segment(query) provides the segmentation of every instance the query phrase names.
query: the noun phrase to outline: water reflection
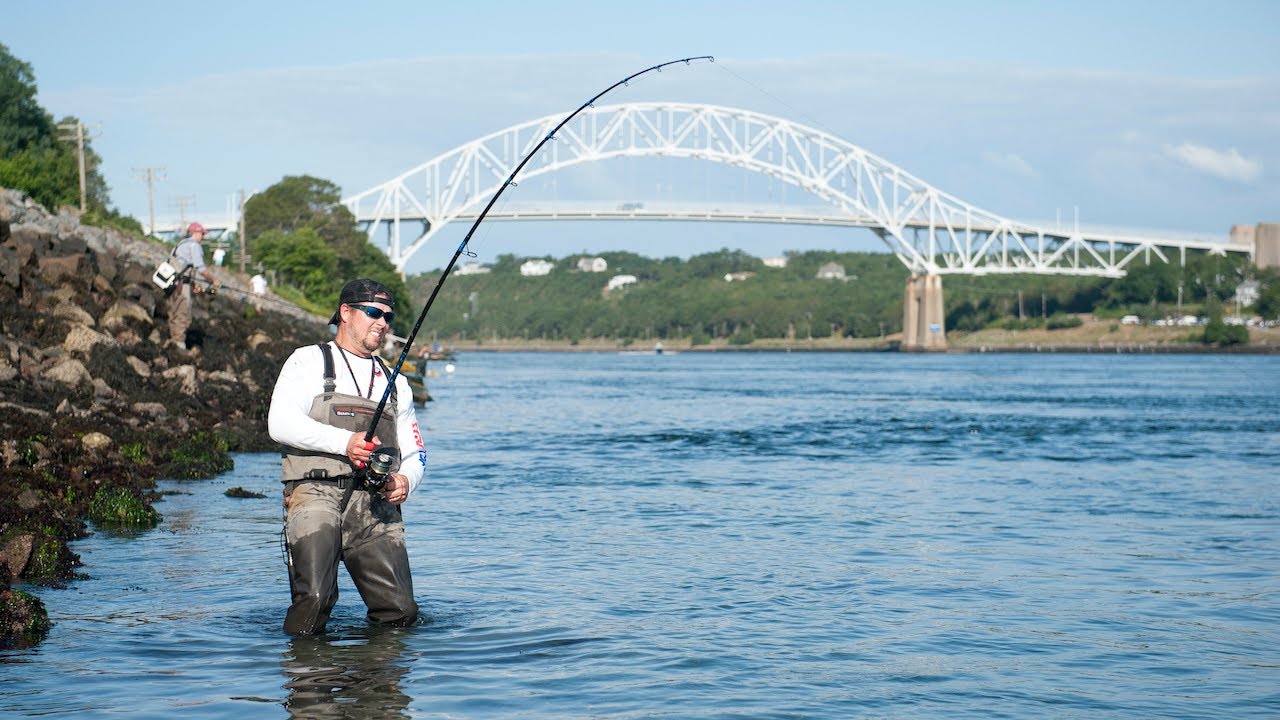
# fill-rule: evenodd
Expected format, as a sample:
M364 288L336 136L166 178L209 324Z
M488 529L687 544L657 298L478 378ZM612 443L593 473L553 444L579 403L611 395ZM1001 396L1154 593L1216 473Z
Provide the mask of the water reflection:
M410 700L401 687L410 669L404 664L405 629L374 627L349 631L341 636L332 635L297 637L291 640L282 661L289 696L285 703L291 718L408 718L407 710Z

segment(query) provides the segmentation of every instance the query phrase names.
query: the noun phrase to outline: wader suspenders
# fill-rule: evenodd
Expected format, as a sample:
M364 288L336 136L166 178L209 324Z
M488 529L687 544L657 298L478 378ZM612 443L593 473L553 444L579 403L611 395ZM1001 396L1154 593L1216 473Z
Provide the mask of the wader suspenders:
M328 342L317 344L322 353L324 364L324 393L333 393L336 389L336 371L331 348ZM339 506L339 516L343 514L355 489L357 481L354 477L351 482L347 483Z
M329 343L317 343L317 346L321 349L324 363L324 393L333 393L336 389L336 372L331 349Z
M322 353L324 365L324 393L332 393L336 391L336 371L331 346L327 342L317 344ZM364 485L360 480L362 475L358 470L354 475L353 481L347 484L339 509L340 513L344 512L357 484ZM377 355L373 355L373 359L385 375L390 379L390 373L385 364ZM397 389L393 384L390 397L391 402L397 402Z

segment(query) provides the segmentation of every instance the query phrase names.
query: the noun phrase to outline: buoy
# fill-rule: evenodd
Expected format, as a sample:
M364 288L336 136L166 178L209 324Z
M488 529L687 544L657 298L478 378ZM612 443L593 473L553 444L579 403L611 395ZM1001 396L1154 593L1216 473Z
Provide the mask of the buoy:
M455 370L455 366L451 363L445 364L445 372L448 374L452 374Z

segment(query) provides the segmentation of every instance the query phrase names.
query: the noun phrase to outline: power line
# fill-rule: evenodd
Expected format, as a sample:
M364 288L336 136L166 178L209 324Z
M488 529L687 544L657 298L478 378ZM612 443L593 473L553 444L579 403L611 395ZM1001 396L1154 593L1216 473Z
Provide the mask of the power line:
M188 207L195 208L196 195L179 195L170 200L170 207L177 207L179 211L179 233L183 232L186 225L185 212Z
M157 168L147 167L142 169L134 168L132 169L137 179L145 181L147 185L148 195L149 219L148 234L155 236L154 188L154 183L167 180L167 177L163 174L166 168L162 167Z
M86 127L101 128L100 123L96 123L91 126L87 126L78 119L72 122L58 124L57 128L66 133L58 138L63 141L76 142L79 172L79 194L80 210L83 215L87 209L86 155L86 141L101 135L87 136Z

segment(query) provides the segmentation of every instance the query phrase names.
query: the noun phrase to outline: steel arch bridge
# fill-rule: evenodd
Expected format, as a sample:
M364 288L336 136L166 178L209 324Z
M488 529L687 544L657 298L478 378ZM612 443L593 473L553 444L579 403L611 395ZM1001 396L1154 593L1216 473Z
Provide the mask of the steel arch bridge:
M740 109L700 104L649 102L590 107L563 128L523 170L517 182L579 164L623 157L679 157L712 161L763 174L807 191L831 206L832 215L696 212L548 212L507 215L508 219L650 219L812 223L864 227L873 230L915 275L1021 273L1123 276L1127 265L1140 257L1169 260L1168 251L1252 252L1252 248L1211 241L1094 233L1038 227L996 215L938 189L885 160L834 135L781 118ZM563 119L557 114L510 127L457 147L386 182L342 201L367 229L371 242L382 225L389 225L387 254L402 273L408 260L451 220L474 218L525 155ZM402 240L402 225L420 223L426 230L406 244Z

